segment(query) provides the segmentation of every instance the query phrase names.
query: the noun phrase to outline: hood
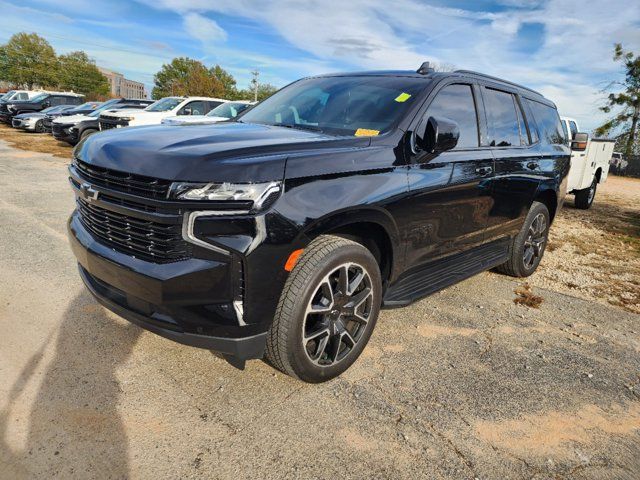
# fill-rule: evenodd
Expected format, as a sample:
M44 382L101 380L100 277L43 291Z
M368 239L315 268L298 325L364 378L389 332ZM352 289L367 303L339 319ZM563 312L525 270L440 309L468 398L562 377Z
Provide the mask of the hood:
M93 117L88 117L87 115L77 114L73 115L65 116L59 116L52 121L55 123L77 123L84 120L90 119Z
M101 113L101 116L110 117L115 117L130 116L130 114L135 113L139 113L143 111L145 111L144 110L133 108L126 108L124 109L108 110L105 112Z
M334 153L341 148L348 149L369 144L370 139L366 137L335 137L315 132L272 126L231 122L215 125L195 125L190 127L163 125L108 130L89 137L76 148L76 156L86 162L111 169L174 181L193 181L260 182L284 179L285 160L290 156L327 151Z
M30 112L28 113L24 113L16 115L15 118L21 119L30 118L42 118L46 116L47 115L40 112Z
M202 115L192 115L188 116L172 116L162 119L162 124L178 125L188 123L196 123L200 120L206 116Z

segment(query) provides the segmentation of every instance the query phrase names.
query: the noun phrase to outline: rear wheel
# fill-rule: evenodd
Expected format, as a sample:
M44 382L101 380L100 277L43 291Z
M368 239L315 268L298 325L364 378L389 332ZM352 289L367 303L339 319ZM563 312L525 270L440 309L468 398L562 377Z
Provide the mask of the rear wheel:
M577 191L575 195L575 204L576 208L583 209L589 209L593 202L596 194L597 188L597 180L598 179L594 178L589 188Z
M267 360L281 371L306 382L317 383L329 380L339 375L352 365L365 347L375 326L380 307L382 288L379 267L371 252L360 244L341 237L327 235L319 237L310 244L298 261L287 280L268 336L266 354Z
M550 216L547 206L540 202L534 202L518 235L512 239L508 250L509 260L497 268L497 270L508 275L516 277L525 277L531 275L537 268L543 256L547 244L548 234L550 223Z

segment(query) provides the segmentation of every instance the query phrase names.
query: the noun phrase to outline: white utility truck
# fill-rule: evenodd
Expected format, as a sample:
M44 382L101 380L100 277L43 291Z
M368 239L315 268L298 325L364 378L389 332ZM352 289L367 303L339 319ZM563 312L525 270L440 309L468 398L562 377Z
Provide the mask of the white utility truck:
M567 192L575 195L575 207L582 209L588 209L593 204L598 184L606 181L614 148L615 141L610 139L590 138L587 133L581 133L577 121L571 118L561 117L563 128L571 143L571 165L568 177Z

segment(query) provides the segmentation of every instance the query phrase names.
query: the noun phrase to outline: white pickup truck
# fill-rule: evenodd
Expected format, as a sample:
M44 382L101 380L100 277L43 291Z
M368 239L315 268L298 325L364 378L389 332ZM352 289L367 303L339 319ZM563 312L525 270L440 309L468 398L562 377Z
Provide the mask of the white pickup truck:
M562 117L561 121L566 134L571 142L571 165L568 177L567 192L575 195L575 207L582 209L588 209L593 204L598 184L606 181L614 148L615 141L610 139L590 138L587 133L581 133L577 121L571 118Z
M100 130L104 130L112 128L118 128L130 126L153 125L160 124L163 119L168 117L188 115L204 115L214 108L226 102L226 100L216 98L202 97L166 97L159 100L142 110L136 109L126 109L114 111L109 111L102 114L99 119L99 126Z

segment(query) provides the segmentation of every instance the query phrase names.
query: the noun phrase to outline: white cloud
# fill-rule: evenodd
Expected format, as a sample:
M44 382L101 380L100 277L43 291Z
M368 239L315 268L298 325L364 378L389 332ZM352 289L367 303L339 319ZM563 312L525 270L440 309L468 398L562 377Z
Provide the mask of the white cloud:
M183 17L183 22L186 33L202 42L205 46L206 45L227 40L227 33L213 20L197 13L191 12L185 14Z

